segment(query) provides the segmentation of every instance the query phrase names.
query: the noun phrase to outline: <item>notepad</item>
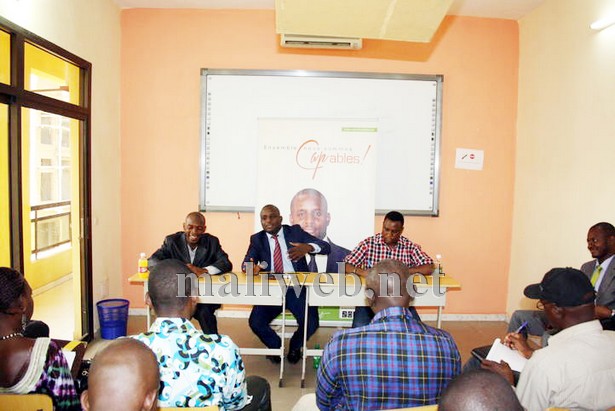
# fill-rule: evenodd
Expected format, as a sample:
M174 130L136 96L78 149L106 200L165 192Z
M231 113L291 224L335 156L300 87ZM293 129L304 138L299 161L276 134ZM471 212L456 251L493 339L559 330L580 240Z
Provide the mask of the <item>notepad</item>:
M502 343L500 338L496 338L486 358L487 359L498 363L501 361L505 361L509 365L512 370L520 372L522 371L527 361L527 359L518 351L510 348Z

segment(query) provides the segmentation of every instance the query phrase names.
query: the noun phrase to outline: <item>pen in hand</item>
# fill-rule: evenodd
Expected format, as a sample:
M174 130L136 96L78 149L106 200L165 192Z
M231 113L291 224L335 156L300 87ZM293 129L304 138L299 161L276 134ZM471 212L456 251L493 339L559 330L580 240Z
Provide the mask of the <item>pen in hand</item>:
M521 331L523 331L526 327L528 325L528 321L524 321L515 332L516 333L521 333Z

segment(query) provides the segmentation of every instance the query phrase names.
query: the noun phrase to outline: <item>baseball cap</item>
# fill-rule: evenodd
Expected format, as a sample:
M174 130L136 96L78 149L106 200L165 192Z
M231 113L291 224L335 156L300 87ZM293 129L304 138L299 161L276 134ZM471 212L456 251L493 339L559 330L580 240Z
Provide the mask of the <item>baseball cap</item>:
M569 267L564 268L554 268L547 272L540 283L527 286L524 291L524 295L531 299L540 299L555 303L558 307L572 307L587 304L594 301L595 297L595 291L588 277L582 271Z

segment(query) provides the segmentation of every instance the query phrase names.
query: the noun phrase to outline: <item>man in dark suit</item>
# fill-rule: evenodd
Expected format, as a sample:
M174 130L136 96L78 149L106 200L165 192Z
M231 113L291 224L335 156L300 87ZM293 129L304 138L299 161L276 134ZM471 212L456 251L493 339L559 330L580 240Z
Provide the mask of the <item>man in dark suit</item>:
M250 262L254 263L254 274L258 274L265 267L269 267L270 271L278 273L297 272L309 272L305 254L327 254L331 251L329 244L307 233L298 225L282 225L282 219L278 208L273 205L265 205L260 212L260 219L263 230L251 236L248 250L243 263ZM270 326L270 322L282 312L282 306L254 306L250 315L249 324L252 330L268 348L281 348L281 339ZM303 342L304 314L306 299L306 290L302 287L298 297L293 287L289 287L286 294L286 306L295 317L298 323L298 328L291 338L287 358L293 364L298 362L302 357L301 349ZM318 329L318 313L316 307L310 307L308 313L307 339ZM279 357L273 356L266 357L274 363L279 362Z
M581 265L581 270L590 280L596 291L596 306L595 310L596 318L600 319L604 329L615 331L615 228L612 224L605 222L600 222L590 228L587 235L587 247L594 259ZM548 327L548 322L544 311L526 310L517 310L513 314L509 323L508 332L514 332L527 320L526 330L528 334L537 335L543 335ZM545 345L549 336L558 330L551 330L542 337Z
M350 253L350 250L333 243L327 235L327 228L330 223L331 219L326 198L320 191L312 188L306 188L296 193L291 201L290 210L290 224L299 224L303 230L317 238L328 242L331 248L331 253L327 256L310 255L308 265L311 272L319 272L338 273L338 262L344 262L344 257Z
M158 261L169 259L176 259L184 262L191 271L198 276L206 273L213 275L232 271L232 265L227 254L223 250L217 237L205 232L206 228L206 219L200 212L190 212L183 224L184 231L169 235L165 239L162 245L149 259L149 266L154 267ZM198 321L204 334L218 334L215 310L220 309L220 304L198 304L194 316Z

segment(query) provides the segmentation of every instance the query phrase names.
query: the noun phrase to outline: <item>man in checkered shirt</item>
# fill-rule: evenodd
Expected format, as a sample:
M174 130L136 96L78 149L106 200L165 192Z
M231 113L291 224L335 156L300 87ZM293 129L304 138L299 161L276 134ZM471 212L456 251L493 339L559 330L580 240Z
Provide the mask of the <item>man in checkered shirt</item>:
M451 335L444 330L433 328L413 318L407 308L414 297L415 291L410 279L410 269L399 261L387 259L376 264L366 278L366 295L371 307L376 314L372 322L364 327L344 330L335 333L324 350L317 377L316 402L320 410L378 410L436 404L450 380L461 372L461 361L458 349Z
M395 210L387 213L383 221L382 232L362 240L351 253L345 257L345 273L355 273L365 278L370 269L381 260L388 259L398 260L410 268L410 272L428 275L432 274L434 267L433 260L423 251L419 245L414 243L402 235L404 227L404 216ZM357 327L369 324L374 316L373 311L368 307L356 307L352 326ZM412 314L417 320L421 320L414 307L409 307Z

